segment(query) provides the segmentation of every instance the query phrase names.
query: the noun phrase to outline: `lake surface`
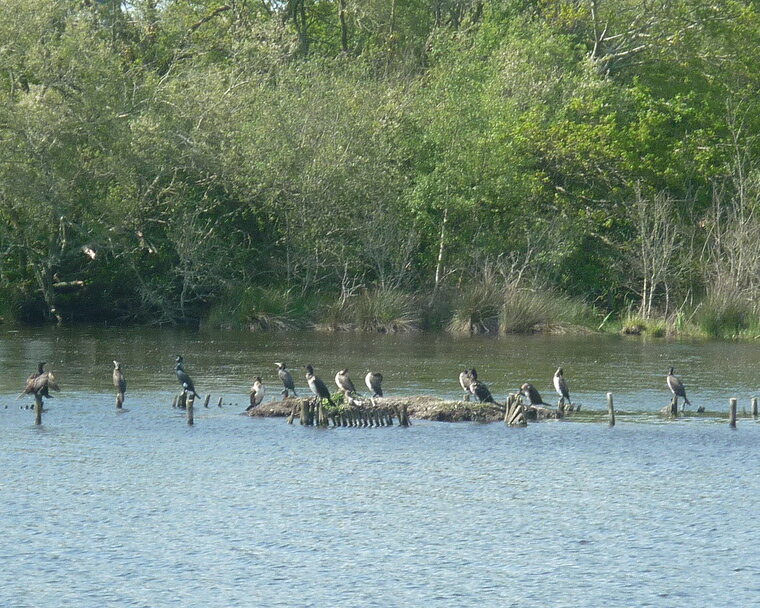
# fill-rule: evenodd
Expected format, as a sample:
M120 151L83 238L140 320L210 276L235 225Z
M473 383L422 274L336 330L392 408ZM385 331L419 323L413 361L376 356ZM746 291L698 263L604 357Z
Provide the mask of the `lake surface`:
M2 516L0 607L95 606L177 607L286 606L530 606L748 606L760 603L760 528L756 506L760 500L760 423L743 417L733 432L725 422L728 397L738 397L741 411L759 391L760 345L719 342L676 342L604 336L455 339L444 335L375 336L304 333L270 334L130 329L0 329L0 512ZM388 394L432 394L458 399L457 372L473 364L498 398L529 380L552 402L551 375L562 364L574 398L586 411L605 410L605 392L614 392L619 424L552 421L513 430L500 424L414 422L412 427L318 429L240 416L253 375L262 375L274 398L277 360L286 360L306 393L301 367L309 362L330 386L336 369L348 366L357 386L368 366L383 373ZM42 426L36 429L25 399L15 399L38 360L49 360L63 391L47 404ZM190 428L170 403L177 389L172 362L182 352L199 393L224 398L224 407L196 408L196 424ZM691 402L712 412L707 417L665 421L655 413L671 399L663 380L671 364L683 378ZM129 385L124 413L115 411L111 359L123 361Z

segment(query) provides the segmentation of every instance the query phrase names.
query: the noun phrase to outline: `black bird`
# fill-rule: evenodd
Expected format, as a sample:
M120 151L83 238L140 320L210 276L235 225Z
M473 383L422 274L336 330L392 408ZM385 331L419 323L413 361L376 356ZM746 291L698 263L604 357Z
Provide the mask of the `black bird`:
M121 364L114 360L113 380L113 384L117 389L119 393L123 395L126 391L127 387L127 383L124 375L122 371Z
M472 381L471 370L466 369L459 374L459 382L464 392L464 400L469 401L471 396L470 389L470 385Z
M176 363L175 370L177 378L184 391L192 393L194 397L199 398L201 397L196 393L193 382L189 375L185 372L183 365L183 357L179 354L176 359Z
M493 403L495 402L487 386L477 378L477 373L474 367L470 372L470 379L469 390L471 394L476 396L480 402L486 402Z
M556 391L560 398L560 404L564 405L566 400L569 405L572 405L570 398L569 389L567 382L563 375L563 370L560 366L555 373L553 379L553 383Z
M684 384L679 378L674 375L674 368L671 367L666 378L667 385L673 394L676 408L678 404L678 397L682 397L684 399L684 403L682 406L682 412L686 405L692 406L686 395Z
M345 395L355 394L356 390L354 385L352 381L348 375L348 369L343 369L338 372L335 377L335 382L339 389L344 392Z
M365 383L369 390L373 393L372 397L383 397L383 394L381 384L383 380L383 376L381 373L368 371L365 377Z
M318 398L327 400L331 406L335 407L335 403L332 401L330 393L324 382L314 374L313 366L310 364L305 366L306 372L306 379L310 389Z
M61 391L55 380L55 378L52 372L45 372L44 369L46 362L39 362L37 372L30 375L27 379L24 390L19 397L25 394L32 394L47 398L52 398L48 390Z
M530 405L543 405L548 406L549 404L545 403L542 398L540 394L535 387L535 386L530 383L524 383L521 387L520 393L525 396L529 399Z
M265 388L261 377L257 376L254 380L254 383L250 390L250 405L246 409L247 412L254 408L261 404L265 395Z
M284 387L282 393L285 398L287 398L289 394L289 391L293 391L293 395L297 397L297 395L294 384L294 381L291 374L287 369L285 363L277 362L275 364L278 369L278 375L282 382Z

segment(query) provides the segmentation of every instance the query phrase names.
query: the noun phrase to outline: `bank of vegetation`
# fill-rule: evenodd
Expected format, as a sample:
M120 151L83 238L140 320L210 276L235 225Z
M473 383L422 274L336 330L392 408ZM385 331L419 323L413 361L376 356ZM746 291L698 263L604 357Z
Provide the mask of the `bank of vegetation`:
M755 337L760 334L760 155L760 16L756 2L689 0L196 0L6 0L0 23L0 315L24 321L194 323L268 330L315 326L327 330L404 331L437 327L455 332L573 331L580 327L618 331Z

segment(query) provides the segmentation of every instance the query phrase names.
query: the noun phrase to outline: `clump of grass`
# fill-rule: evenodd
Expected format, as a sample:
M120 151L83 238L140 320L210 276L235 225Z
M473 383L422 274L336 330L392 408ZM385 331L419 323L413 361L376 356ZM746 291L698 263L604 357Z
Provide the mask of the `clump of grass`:
M500 332L504 334L517 333L533 333L537 326L548 325L551 319L551 310L550 299L547 295L516 289L511 289L504 293L504 301L500 311L499 320Z
M654 337L663 337L669 333L669 326L665 319L649 318L644 317L629 310L625 317L621 320L621 333L627 335L640 335L644 334Z
M695 322L708 337L715 337L734 338L746 333L749 329L758 326L758 320L756 312L750 301L741 297L741 294L730 289L719 289L710 293L702 304L694 319Z
M592 309L584 302L560 295L552 290L540 290L508 289L504 294L504 300L499 317L499 329L502 334L547 332L548 333L562 333L588 331L587 326L592 325L594 318Z
M420 326L420 315L417 300L414 296L392 288L378 288L371 290L365 290L356 300L353 304L353 321L357 330L368 332L391 333L416 332Z
M349 302L338 299L334 301L323 304L320 308L318 315L320 320L314 324L314 328L319 331L333 332L348 331L352 331L353 327L351 306Z
M239 328L244 327L254 331L278 331L296 329L302 325L298 308L304 308L304 303L296 301L288 290L282 290L258 287L249 287L237 294L230 294L215 306L209 314L207 320L208 324L223 328Z
M488 281L475 283L461 290L454 300L453 305L453 314L447 326L447 331L454 334L465 335L488 333L497 333L499 325L499 312L503 302L504 296L502 289Z

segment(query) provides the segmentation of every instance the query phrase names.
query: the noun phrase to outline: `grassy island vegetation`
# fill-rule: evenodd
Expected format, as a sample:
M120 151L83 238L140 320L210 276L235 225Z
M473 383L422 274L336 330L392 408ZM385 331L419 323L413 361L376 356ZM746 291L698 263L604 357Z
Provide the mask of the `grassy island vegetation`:
M760 324L760 6L748 0L214 0L5 0L0 19L0 315L23 321L193 323L267 330L314 326L328 330L399 331L436 328L460 333L595 330L757 337Z

